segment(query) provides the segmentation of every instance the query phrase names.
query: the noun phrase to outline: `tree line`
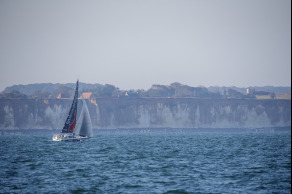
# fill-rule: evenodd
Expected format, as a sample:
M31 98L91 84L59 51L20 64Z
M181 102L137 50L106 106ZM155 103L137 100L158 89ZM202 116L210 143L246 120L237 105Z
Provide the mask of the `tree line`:
M235 98L239 99L250 98L254 98L258 95L270 95L272 99L276 95L272 92L264 91L257 91L253 88L250 93L244 93L242 88L238 89L229 87L217 87L207 88L202 86L200 87L193 87L176 82L169 85L162 85L156 84L152 85L150 89L146 90L141 89L135 90L122 90L115 86L110 84L92 84L80 83L79 88L79 93L87 92L91 93L91 98L152 98L150 97L157 98ZM67 98L72 98L74 94L75 85L74 83L66 84L50 84L40 84L18 85L6 88L0 95L0 98L33 98L44 99Z

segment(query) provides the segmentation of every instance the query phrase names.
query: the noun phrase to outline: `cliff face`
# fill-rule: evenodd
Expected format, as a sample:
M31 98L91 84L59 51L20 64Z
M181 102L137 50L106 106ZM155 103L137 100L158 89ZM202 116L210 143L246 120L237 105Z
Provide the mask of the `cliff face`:
M199 99L183 98L179 99L167 98L166 99L159 98L155 99L117 99L115 100L101 99L97 101L96 116L97 120L94 121L94 126L102 128L131 127L162 127L185 128L223 128L246 127L262 127L285 126L291 126L291 100L248 100L226 99Z
M291 100L251 100L229 99L203 99L181 98L139 98L135 99L127 98L122 98L118 99L97 99L95 104L86 101L91 115L93 127L102 129L111 128L149 128L154 127L191 128L237 128L241 127L245 128L256 127L274 127L291 126ZM42 100L26 99L21 100L15 99L0 99L0 129L58 129L62 128L70 108L72 100L62 99ZM82 102L80 100L79 105L80 112Z
M54 129L63 127L65 120L70 108L72 101L68 100L45 100L23 99L0 99L0 129Z

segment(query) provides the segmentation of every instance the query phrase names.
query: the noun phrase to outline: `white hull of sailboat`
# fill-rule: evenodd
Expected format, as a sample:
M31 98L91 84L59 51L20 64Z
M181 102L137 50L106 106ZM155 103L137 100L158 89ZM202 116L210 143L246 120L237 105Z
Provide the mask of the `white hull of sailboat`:
M64 134L66 135L55 134L52 139L54 141L66 141L71 142L82 141L90 139L90 137L76 136L70 135Z

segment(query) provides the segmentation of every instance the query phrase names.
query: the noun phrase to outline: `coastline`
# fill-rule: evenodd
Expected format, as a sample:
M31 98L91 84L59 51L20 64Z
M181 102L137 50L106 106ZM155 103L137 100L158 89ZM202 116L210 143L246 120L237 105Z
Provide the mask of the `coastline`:
M269 133L278 132L291 132L291 126L287 126L285 127L272 127L250 128L126 128L104 129L93 129L93 134L113 133L117 134L122 133L124 134L129 133L134 133L132 134L139 133L180 133L184 132L189 133L226 133L247 132L245 133L254 132L271 132ZM49 135L57 133L60 133L61 130L41 129L0 129L0 135Z

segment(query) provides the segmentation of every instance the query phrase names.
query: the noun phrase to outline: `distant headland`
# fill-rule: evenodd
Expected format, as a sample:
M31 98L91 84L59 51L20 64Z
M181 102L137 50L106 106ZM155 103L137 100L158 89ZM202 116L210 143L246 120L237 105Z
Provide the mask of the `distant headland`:
M248 88L228 87L193 87L177 83L173 83L169 85L153 85L149 90L121 90L117 87L107 84L103 85L99 84L92 84L80 83L79 93L88 101L88 106L94 129L101 129L134 128L200 128L204 129L211 128L246 128L279 127L291 127L291 87L252 87ZM6 88L0 95L0 130L17 129L59 129L63 126L65 118L68 113L71 104L74 91L75 83L69 84L49 84L42 84L17 85Z
M118 98L122 97L133 98L201 98L228 99L291 99L291 87L275 87L271 86L242 88L240 87L221 87L217 86L209 87L193 87L176 82L169 85L152 85L151 89L145 90L141 89L135 90L122 90L115 86L110 84L94 84L80 83L80 93L83 93L92 99L97 98ZM28 99L49 99L72 98L74 94L74 89L75 83L60 84L44 83L35 83L37 84L19 85L15 85L8 87L0 93L0 98L3 99L11 98Z

